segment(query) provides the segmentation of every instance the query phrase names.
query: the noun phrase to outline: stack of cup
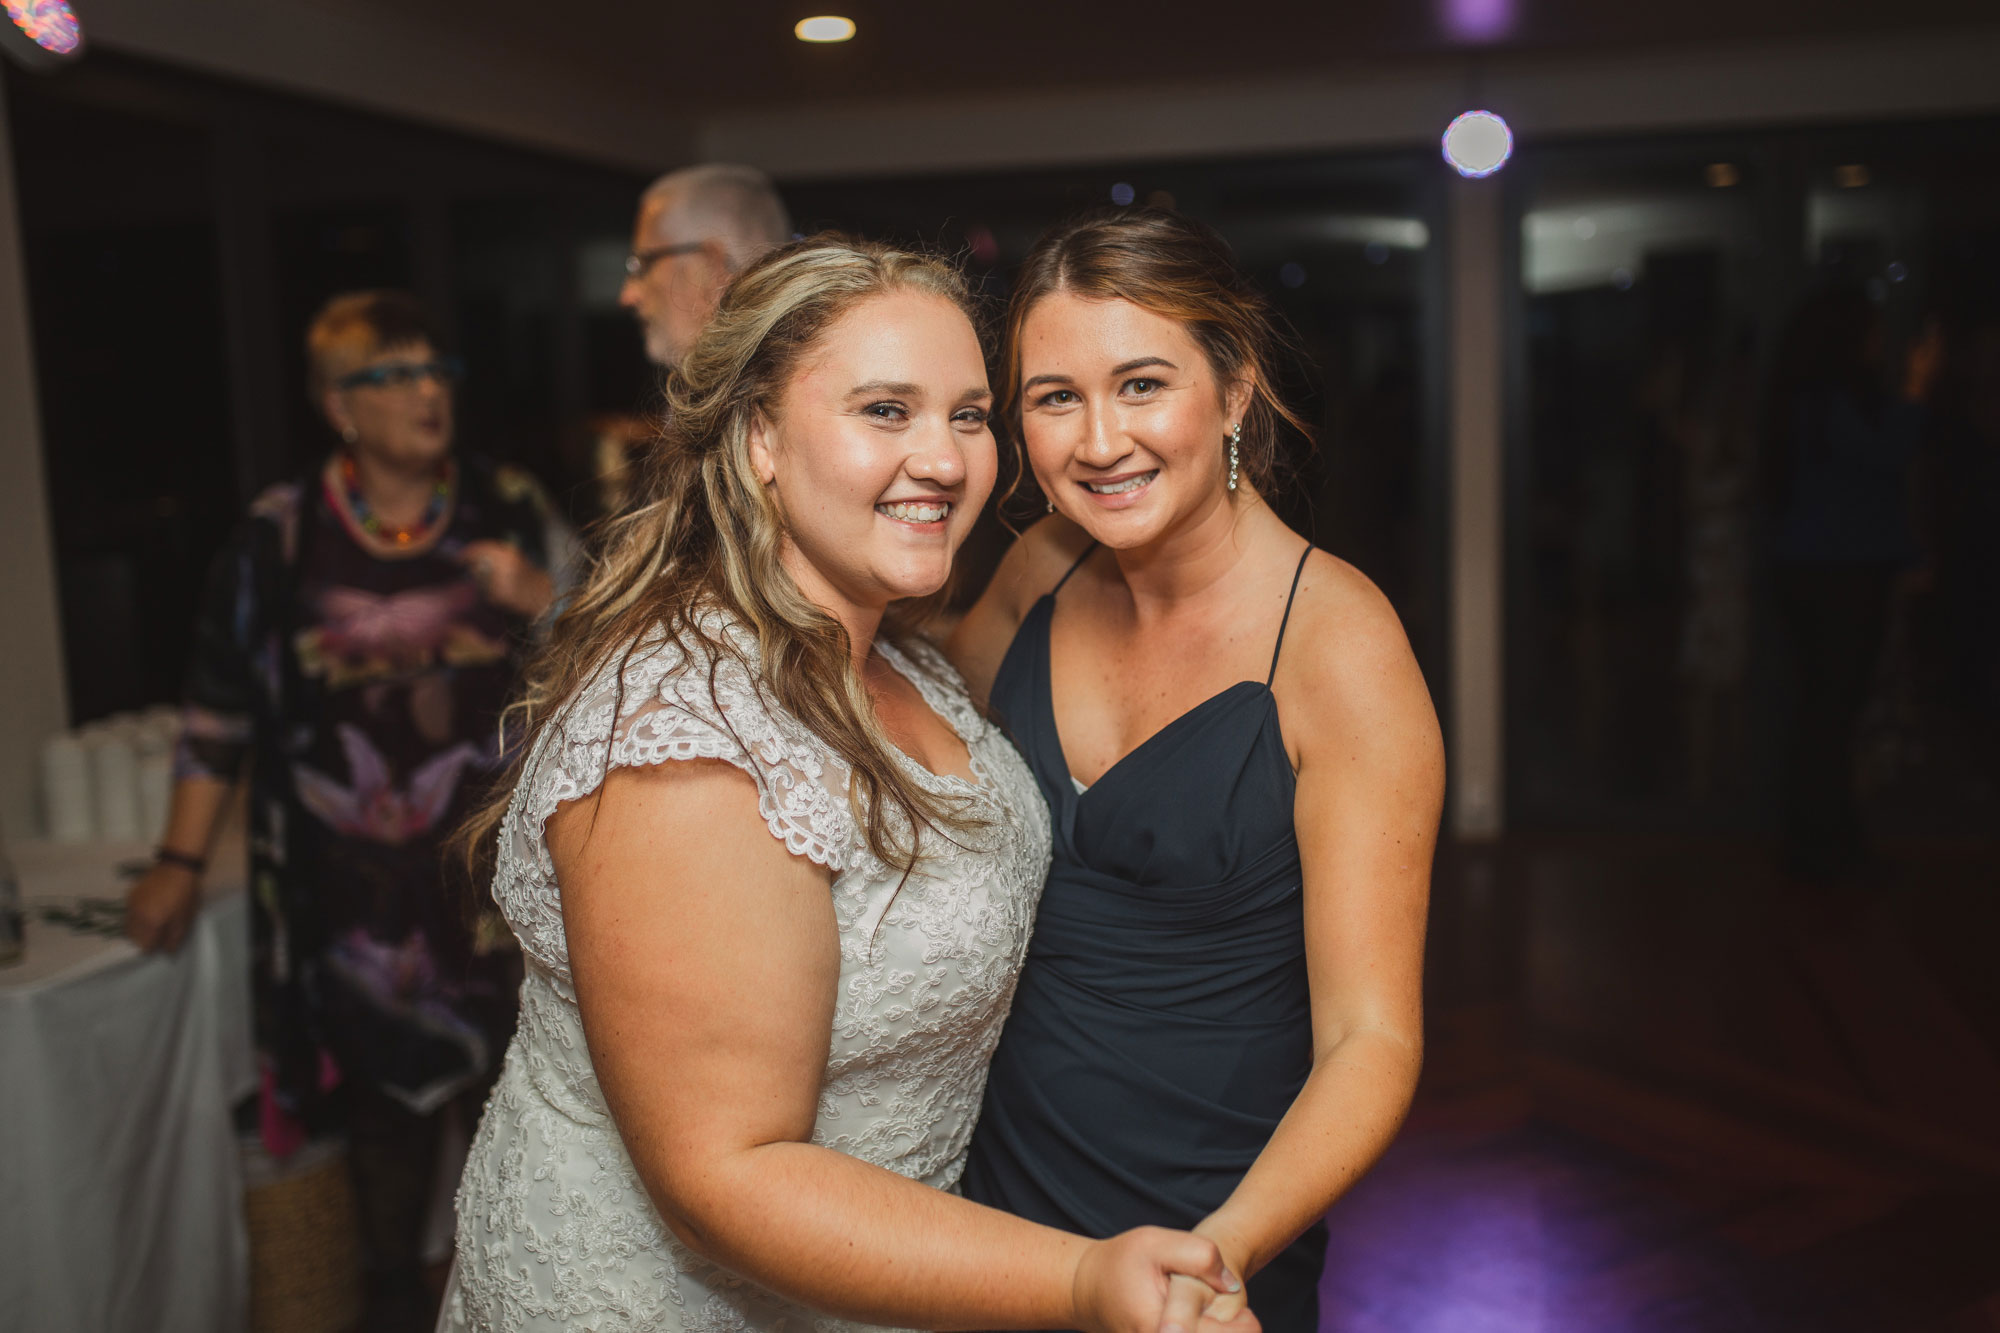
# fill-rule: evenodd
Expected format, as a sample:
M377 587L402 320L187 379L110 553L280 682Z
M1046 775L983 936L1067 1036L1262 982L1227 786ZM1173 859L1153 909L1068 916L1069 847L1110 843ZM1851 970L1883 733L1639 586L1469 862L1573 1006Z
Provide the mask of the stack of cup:
M157 840L164 835L171 798L172 784L172 752L179 732L179 715L176 709L152 709L145 715L136 745L138 769L138 789L141 826L146 837Z
M138 766L130 725L120 717L86 730L84 742L89 753L98 838L108 841L134 841L141 838Z
M156 840L164 834L172 792L172 753L180 732L180 711L164 705L141 713L122 713L48 739L42 751L42 784L47 836L57 842Z
M65 733L52 737L45 743L42 753L42 785L48 837L57 842L78 843L90 841L97 833L89 754L77 736Z

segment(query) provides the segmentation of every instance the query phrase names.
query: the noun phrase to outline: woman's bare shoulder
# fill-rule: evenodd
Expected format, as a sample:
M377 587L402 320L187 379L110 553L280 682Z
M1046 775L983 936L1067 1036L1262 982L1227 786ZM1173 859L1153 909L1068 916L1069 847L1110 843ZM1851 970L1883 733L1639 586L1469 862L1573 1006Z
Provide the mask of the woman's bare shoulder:
M1436 722L1428 688L1396 608L1369 577L1347 561L1317 548L1305 561L1278 669L1278 688L1296 701L1303 720L1313 730L1346 736L1380 727L1435 734Z
M1305 558L1293 610L1295 620L1323 630L1339 625L1371 635L1393 629L1398 638L1402 637L1401 623L1389 601L1376 584L1356 566L1316 545Z

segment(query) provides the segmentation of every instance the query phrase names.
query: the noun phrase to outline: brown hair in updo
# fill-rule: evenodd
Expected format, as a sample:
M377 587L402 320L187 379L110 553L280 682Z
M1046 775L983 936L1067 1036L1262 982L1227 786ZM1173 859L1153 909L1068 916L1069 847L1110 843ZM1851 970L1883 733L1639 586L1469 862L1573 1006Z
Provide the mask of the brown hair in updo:
M1040 239L1018 274L1006 317L1000 393L1005 419L1011 424L1026 472L1021 430L1021 337L1028 314L1045 297L1065 292L1090 300L1122 300L1183 324L1206 357L1219 382L1250 380L1254 391L1241 423L1240 474L1261 494L1267 495L1281 474L1279 442L1282 423L1310 439L1311 429L1274 389L1277 361L1294 344L1268 301L1233 264L1226 242L1209 227L1172 210L1144 207L1094 212L1060 225Z

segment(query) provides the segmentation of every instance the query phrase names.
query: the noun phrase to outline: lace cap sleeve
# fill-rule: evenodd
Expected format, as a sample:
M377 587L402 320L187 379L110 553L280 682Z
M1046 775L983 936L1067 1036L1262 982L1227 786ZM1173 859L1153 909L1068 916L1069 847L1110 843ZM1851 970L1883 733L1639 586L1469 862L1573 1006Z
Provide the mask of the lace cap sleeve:
M659 636L619 655L586 686L537 740L502 830L494 897L530 953L565 971L567 963L554 870L543 835L545 823L561 804L593 793L611 769L693 759L720 759L742 769L756 784L760 812L771 832L792 852L841 873L853 860L858 829L848 800L846 768L822 742L763 692L741 660L705 645L689 647Z

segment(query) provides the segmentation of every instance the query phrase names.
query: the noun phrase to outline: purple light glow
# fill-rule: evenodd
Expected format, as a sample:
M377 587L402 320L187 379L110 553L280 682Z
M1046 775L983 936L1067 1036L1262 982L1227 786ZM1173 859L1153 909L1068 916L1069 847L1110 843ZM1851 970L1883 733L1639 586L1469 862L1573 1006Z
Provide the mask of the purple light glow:
M1515 0L1442 0L1444 26L1449 35L1458 40L1470 42L1485 42L1497 40L1508 35L1516 24Z
M1402 1144L1329 1217L1330 1245L1321 1287L1321 1329L1332 1333L1503 1333L1587 1327L1550 1321L1553 1290L1565 1284L1573 1258L1563 1252L1562 1237L1550 1235L1542 1204L1547 1185L1529 1162L1509 1153L1490 1160L1462 1155L1464 1145L1417 1138Z

